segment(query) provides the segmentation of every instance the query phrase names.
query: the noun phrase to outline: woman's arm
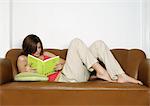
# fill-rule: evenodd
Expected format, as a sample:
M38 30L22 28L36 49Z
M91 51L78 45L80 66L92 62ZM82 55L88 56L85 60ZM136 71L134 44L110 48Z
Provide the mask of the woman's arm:
M65 65L65 60L61 58L60 57L60 62L56 65L55 70L59 70L63 69L64 63ZM50 57L55 57L56 55L52 53L48 52L44 52L43 54Z
M27 57L23 55L22 55L18 57L17 63L18 71L21 72L35 72L36 70L30 67L27 62Z
M48 52L44 52L43 54L50 57L55 57L56 55L52 53ZM65 61L64 59L60 58L60 62L57 64L61 64L64 65Z

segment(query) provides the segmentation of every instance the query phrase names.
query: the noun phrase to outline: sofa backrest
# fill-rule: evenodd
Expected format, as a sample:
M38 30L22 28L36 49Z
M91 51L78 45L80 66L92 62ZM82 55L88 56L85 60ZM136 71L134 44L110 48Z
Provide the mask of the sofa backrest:
M131 50L125 49L113 49L112 52L114 56L117 60L125 72L130 76L134 78L138 78L138 72L139 66L143 59L146 59L146 55L145 54L142 50L138 49L129 49Z
M146 58L145 54L142 50L136 49L126 50L128 49L112 49L111 51L125 72L129 75L135 78L139 77L138 76L138 71L139 65L142 60ZM15 76L18 72L17 66L16 62L17 64L17 59L21 52L21 49L12 49L8 51L6 55L6 58L10 60L12 64L13 76ZM67 51L67 49L59 50L61 49L44 49L44 51L48 51L55 54L56 55L60 56L61 58L66 59Z

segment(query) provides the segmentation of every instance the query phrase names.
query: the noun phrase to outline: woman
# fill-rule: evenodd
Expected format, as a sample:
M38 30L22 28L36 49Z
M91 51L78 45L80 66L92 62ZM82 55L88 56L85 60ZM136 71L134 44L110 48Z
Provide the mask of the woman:
M55 81L62 82L83 82L88 81L90 77L90 73L94 70L96 71L96 77L110 82L126 83L127 82L141 84L142 86L142 82L131 77L126 74L125 73L120 66L112 54L109 49L103 41L99 41L101 40L95 42L88 48L80 39L76 38L72 40L69 46L67 54L66 61L64 59L60 59L60 62L56 65L55 70L62 70L57 72L59 72L60 73L56 75L58 79L53 80ZM21 55L18 57L17 64L19 72L35 72L36 70L31 68L28 64L27 59L27 55L30 54L43 60L47 58L54 57L57 55L48 52L44 52L43 49L42 43L39 37L35 35L31 34L32 35L29 35L24 39L22 47L23 51ZM103 68L99 63L97 59L101 60L104 63L106 67L106 69Z

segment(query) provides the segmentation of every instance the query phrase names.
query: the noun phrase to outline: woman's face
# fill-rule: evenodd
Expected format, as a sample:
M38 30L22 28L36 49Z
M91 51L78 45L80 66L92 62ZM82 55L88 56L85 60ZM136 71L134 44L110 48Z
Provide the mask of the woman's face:
M37 57L39 57L41 53L41 45L39 41L37 44L37 50L33 55Z

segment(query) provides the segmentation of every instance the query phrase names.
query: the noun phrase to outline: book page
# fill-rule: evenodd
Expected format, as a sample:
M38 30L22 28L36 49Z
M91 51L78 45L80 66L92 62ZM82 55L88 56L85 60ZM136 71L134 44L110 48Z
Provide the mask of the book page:
M59 56L58 56L51 58L44 62L44 71L45 75L47 75L51 74L55 72L54 68L56 65L57 64L58 64L60 60Z
M41 59L40 61L40 59L35 57L31 55L28 55L28 64L33 68L35 68L38 73L42 75L43 71L42 72L43 68L43 63Z

